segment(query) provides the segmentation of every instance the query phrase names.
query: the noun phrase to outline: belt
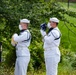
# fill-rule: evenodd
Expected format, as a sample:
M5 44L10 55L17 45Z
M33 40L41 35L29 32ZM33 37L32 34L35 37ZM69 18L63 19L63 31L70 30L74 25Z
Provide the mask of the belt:
M46 50L44 51L55 49L59 47L47 47L43 49Z
M16 47L17 50L21 49L19 50L28 49L28 47L24 46L26 47L22 46Z

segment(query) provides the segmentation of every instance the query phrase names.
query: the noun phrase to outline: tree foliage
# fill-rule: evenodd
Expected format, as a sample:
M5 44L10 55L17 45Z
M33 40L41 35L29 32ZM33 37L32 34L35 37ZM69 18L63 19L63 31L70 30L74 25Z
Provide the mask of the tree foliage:
M32 57L31 62L33 64L30 64L30 68L31 66L33 67L38 69L38 68L43 66L42 63L44 63L43 50L42 46L43 44L41 40L40 29L40 24L44 22L48 23L46 22L48 22L50 17L56 17L65 22L71 24L65 17L64 15L66 14L68 15L76 18L76 13L74 12L68 11L63 8L63 7L58 4L54 2L52 1L54 0L49 1L51 0L48 1L42 0L37 1L37 0L30 1L32 0L27 1L29 0L6 0L8 1L4 0L1 0L0 5L0 35L1 33L0 37L0 41L4 42L3 43L3 50L5 53L4 52L6 63L10 66L14 65L15 61L15 50L11 45L10 40L11 42L11 36L15 33L19 33L18 24L19 24L19 20L23 18L28 18L31 22L29 28L32 35L32 40L30 48L29 46L31 54L31 59ZM73 26L75 26L74 23ZM68 46L71 44L67 45Z

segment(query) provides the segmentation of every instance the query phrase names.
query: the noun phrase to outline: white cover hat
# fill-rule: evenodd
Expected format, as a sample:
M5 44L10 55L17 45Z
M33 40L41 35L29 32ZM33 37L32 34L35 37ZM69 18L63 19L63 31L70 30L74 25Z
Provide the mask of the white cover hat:
M59 23L59 20L57 18L53 17L54 18L50 18L50 21L54 22Z
M21 19L20 22L21 24L21 22L26 23L30 23L30 20L26 19Z

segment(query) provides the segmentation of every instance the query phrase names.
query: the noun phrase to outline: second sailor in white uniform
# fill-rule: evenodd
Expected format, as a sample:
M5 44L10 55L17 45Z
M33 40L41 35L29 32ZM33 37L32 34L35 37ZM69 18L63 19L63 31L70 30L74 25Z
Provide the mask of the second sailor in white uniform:
M45 31L46 27L45 29L45 24L42 24L41 29L42 30L40 30L43 37L44 47L44 55L45 59L46 71L46 75L57 75L58 64L60 60L60 52L58 46L59 48L60 42L60 38L61 34L57 26L58 26L59 20L58 19L53 17L54 18L50 18L50 23L49 21L48 26L49 30L47 34Z

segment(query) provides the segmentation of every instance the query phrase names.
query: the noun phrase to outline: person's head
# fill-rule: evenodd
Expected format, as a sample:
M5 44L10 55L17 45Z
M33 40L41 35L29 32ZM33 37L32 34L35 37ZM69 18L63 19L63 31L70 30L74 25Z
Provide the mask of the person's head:
M27 19L21 19L20 22L19 28L20 30L24 30L28 29L28 24L31 22Z
M59 20L57 18L53 17L54 18L50 18L49 27L50 28L54 28L58 26Z

